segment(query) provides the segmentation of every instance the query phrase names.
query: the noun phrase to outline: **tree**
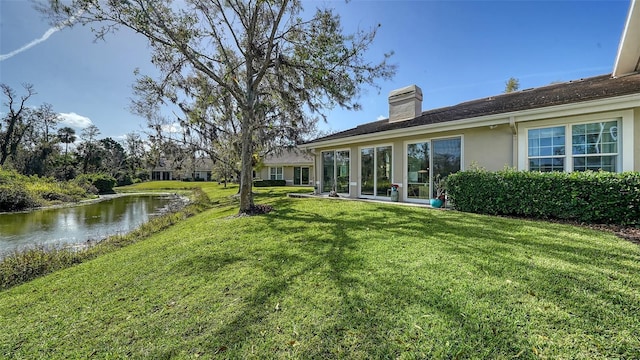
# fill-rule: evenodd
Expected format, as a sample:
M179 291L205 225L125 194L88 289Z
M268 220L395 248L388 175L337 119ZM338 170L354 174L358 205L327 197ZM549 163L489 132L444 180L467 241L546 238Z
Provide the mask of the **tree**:
M99 146L103 153L99 167L102 172L107 173L117 179L120 179L122 170L125 170L126 160L126 156L125 151L122 145L109 137L103 139L99 140Z
M57 150L55 145L58 140L58 137L52 135L60 120L59 114L54 111L52 105L45 103L33 111L30 132L31 143L33 147L31 153L31 165L26 169L25 174L36 174L40 176L44 176L49 175L48 171L49 159Z
M102 23L102 27L96 29L96 37L101 38L118 26L124 26L148 38L153 53L152 60L163 75L200 73L217 86L226 90L237 104L241 151L240 213L253 211L252 182L252 159L256 144L256 129L263 127L279 128L285 135L294 134L310 116L323 115L323 110L337 106L349 109L357 109L361 106L355 101L364 85L374 85L377 78L391 78L396 68L387 63L388 53L380 63L371 63L363 56L375 37L376 29L348 34L343 34L339 16L330 9L318 9L310 19L303 19L301 0L191 0L180 4L179 8L170 0L109 1L75 0L68 3L57 0L49 0L49 6L42 10L58 25L74 15L77 24Z
M60 142L65 144L65 159L68 153L68 145L76 141L76 137L75 135L76 133L74 129L70 127L64 127L57 130L57 136Z
M0 84L0 88L3 94L7 99L5 105L9 110L2 120L2 125L4 125L4 129L0 128L0 158L0 166L4 165L9 156L15 156L18 146L26 133L32 125L30 122L31 118L31 111L26 105L27 100L31 97L36 94L32 84L23 84L26 94L22 96L18 99L14 90L6 84Z
M145 155L145 149L144 142L138 133L132 132L125 135L124 146L126 157L126 165L129 172L134 178L144 178L141 180L146 180L148 177L148 173L142 171L143 169L143 163Z
M58 141L65 144L63 161L60 167L56 176L60 179L68 180L73 178L75 175L75 168L69 165L68 148L69 144L73 143L77 140L76 132L73 128L69 127L65 127L58 129L57 134Z
M508 93L517 91L518 90L520 85L518 79L513 77L510 77L505 83L505 88L504 93Z
M90 170L97 171L99 168L102 154L101 149L97 140L97 136L101 133L96 125L90 125L90 126L82 130L80 136L83 141L78 146L76 150L77 156L82 162L82 173L87 174Z

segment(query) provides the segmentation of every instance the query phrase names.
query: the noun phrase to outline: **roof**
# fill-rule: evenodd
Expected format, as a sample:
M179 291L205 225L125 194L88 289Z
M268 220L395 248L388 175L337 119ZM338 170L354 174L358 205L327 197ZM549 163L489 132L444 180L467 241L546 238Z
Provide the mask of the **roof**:
M280 152L266 155L263 160L263 164L267 166L282 165L303 165L312 164L314 161L312 156L308 153L301 150L295 149L288 149Z
M627 19L620 42L618 51L614 65L613 76L617 77L636 72L640 70L640 46L637 45L640 44L640 2L633 0L631 2Z
M408 120L389 123L388 119L368 123L340 132L310 141L304 144L310 144L323 141L340 139L355 136L426 125L485 116L581 102L640 93L640 73L627 76L614 78L609 74L536 88L519 91L466 102L451 106L425 111L418 117Z

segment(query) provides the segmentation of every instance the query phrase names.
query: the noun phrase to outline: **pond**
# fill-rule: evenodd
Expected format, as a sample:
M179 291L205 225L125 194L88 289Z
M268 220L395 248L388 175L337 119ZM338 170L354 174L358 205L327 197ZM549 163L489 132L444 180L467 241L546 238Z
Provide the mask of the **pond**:
M176 195L140 194L107 196L106 200L68 207L50 208L21 213L0 213L0 259L5 254L14 250L36 245L55 246L84 243L90 240L100 240L111 235L127 233L133 230L149 220L152 216L159 215L178 199Z

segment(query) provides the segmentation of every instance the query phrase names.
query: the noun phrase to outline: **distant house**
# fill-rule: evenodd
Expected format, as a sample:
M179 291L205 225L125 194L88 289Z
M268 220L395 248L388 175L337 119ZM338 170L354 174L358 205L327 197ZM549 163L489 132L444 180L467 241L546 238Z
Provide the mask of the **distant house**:
M306 186L314 184L314 157L307 152L296 149L288 149L281 152L267 155L262 162L263 165L260 170L256 171L255 177L259 179L286 180L287 185Z
M426 203L434 194L434 180L471 167L476 164L489 170L500 170L507 166L529 171L573 171L600 170L616 172L640 170L640 4L633 0L613 70L609 74L479 99L447 107L422 111L422 90L414 85L392 91L388 98L389 118L365 124L302 144L300 148L315 153L314 165L316 182L319 192L327 193L335 189L341 196L357 198L390 199L390 185L398 184L400 201Z
M213 163L211 159L205 158L198 158L181 161L173 161L165 159L160 159L157 165L151 170L151 180L185 180L208 181L212 181L212 173Z

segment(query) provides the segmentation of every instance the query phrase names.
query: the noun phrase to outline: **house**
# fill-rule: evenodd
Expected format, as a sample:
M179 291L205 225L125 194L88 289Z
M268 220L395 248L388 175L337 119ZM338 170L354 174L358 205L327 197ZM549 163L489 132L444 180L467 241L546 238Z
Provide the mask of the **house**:
M309 186L314 184L314 157L308 153L295 148L293 149L287 149L274 153L266 155L262 161L262 166L259 170L255 171L255 178L261 179L278 180L285 180L287 185L304 186Z
M529 171L570 171L600 170L618 172L640 170L640 5L632 0L612 74L593 77L470 101L447 107L422 112L422 91L415 85L392 91L389 96L389 118L365 124L302 144L299 147L315 153L316 184L320 193L327 193L335 189L342 197L390 200L392 183L398 185L399 201L425 203L434 195L434 181L457 171L468 169L475 165L494 171L506 166Z
M151 171L151 180L185 180L208 181L212 181L212 173L213 163L211 159L207 158L202 158L190 159L182 161L174 161L161 158L156 165Z

